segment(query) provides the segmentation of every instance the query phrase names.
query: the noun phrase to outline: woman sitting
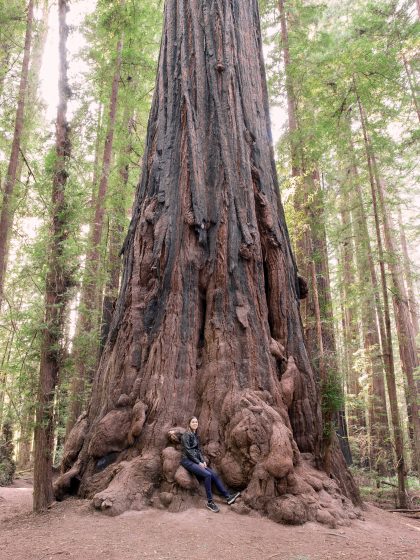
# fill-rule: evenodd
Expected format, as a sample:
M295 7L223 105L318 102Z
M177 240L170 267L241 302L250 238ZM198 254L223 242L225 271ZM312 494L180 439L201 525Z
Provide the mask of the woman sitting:
M219 512L219 507L214 503L212 493L212 482L214 482L218 491L223 495L229 505L233 504L240 494L240 492L233 493L229 493L224 486L222 482L214 471L207 466L200 446L200 442L196 432L198 427L198 421L196 417L192 417L189 421L187 431L182 435L181 442L182 440L183 455L181 461L182 466L200 479L204 479L204 481L207 497L207 502L206 507L215 513Z

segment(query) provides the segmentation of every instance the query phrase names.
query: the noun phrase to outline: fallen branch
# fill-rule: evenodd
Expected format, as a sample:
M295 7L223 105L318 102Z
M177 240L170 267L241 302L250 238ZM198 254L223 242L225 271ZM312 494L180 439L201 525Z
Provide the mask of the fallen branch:
M336 533L328 532L329 533L324 533L324 534L333 536L347 539L348 537L344 535L341 535Z

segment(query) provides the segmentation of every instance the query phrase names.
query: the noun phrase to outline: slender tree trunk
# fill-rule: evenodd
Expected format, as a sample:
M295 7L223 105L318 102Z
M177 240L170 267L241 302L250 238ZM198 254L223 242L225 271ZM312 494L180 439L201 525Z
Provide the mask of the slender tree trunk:
M49 9L48 0L43 0L42 7L41 19L38 25L38 31L33 40L33 45L30 58L30 62L26 100L25 105L33 109L39 106L37 98L39 87L40 73L48 32L48 25ZM17 465L20 470L28 468L31 464L31 453L32 449L35 411L33 402L24 402L23 419L19 441L17 460ZM30 125L27 121L30 119L26 116L26 134L22 134L20 152L25 156L30 138ZM16 180L17 184L21 180L23 163L23 158L19 158L18 168L16 174ZM11 207L9 215L10 224L13 222L15 209Z
M33 507L35 512L39 512L47 508L54 499L52 485L52 456L54 444L54 398L61 365L61 351L65 313L65 307L70 280L64 253L68 230L65 190L68 175L67 168L70 152L69 126L67 120L68 90L66 48L68 32L66 21L66 13L68 9L67 0L59 0L58 9L59 37L59 102L57 110L56 135L56 157L52 191L52 210L51 243L45 292L45 325L43 334L37 404L35 434L34 473L34 492Z
M5 372L2 367L0 371L0 431L3 424L4 417L5 397L6 393L7 375L6 370Z
M30 82L28 90L28 106L36 103L39 86L41 66L42 66L42 61L48 36L48 24L50 5L50 0L41 0L42 8L41 18L38 24L38 32L34 39L32 53L30 62L29 77Z
M359 380L360 372L355 363L355 354L360 345L359 334L359 323L355 304L354 293L356 282L354 266L354 250L351 218L347 207L348 203L348 196L345 192L341 198L340 209L342 230L341 251L343 310L343 326L344 348L346 363L346 382L348 395L352 397L350 411L347 417L350 435L354 438L358 452L358 459L361 466L366 466L368 459L368 451L366 443L367 429L365 412L366 408L362 391L362 387Z
M31 462L31 454L33 434L34 412L34 407L28 407L24 416L23 421L21 427L21 432L19 440L19 444L17 456L17 466L19 470L25 470L30 466Z
M407 288L408 302L413 330L415 339L419 333L419 327L418 306L413 283L413 277L411 261L410 259L405 231L402 218L401 208L399 206L398 211L398 220L403 261L404 275L406 282Z
M354 78L354 84L363 132L371 190L374 213L376 235L378 247L380 269L383 300L386 338L386 345L384 349L386 361L386 375L394 437L395 450L397 459L398 491L398 497L399 505L402 509L406 507L405 478L405 466L403 440L399 415L392 344L392 338L388 291L385 270L384 255L380 225L375 182L370 145L366 124L365 116L362 104L357 91L356 82Z
M34 0L29 0L27 8L27 17L24 50L18 96L18 102L16 111L14 132L10 157L4 187L2 206L0 216L0 307L2 302L8 254L8 245L10 232L12 224L11 216L12 212L13 196L16 182L21 142L22 135L24 127L25 109L25 102L28 86L28 77L32 35L34 4Z
M0 367L0 429L4 423L5 417L5 400L7 385L7 374L6 365L8 361L10 354L11 347L12 347L15 335L15 330L12 331L7 340L3 352Z
M419 367L419 363L414 333L407 296L403 282L403 276L396 258L397 253L394 241L389 211L385 201L385 186L380 176L375 155L372 152L372 162L382 217L385 243L386 249L390 256L388 263L392 278L393 288L392 294L401 363L407 382L406 398L409 411L409 420L412 433L413 461L413 468L420 474L420 421L417 386L414 377L416 371Z
M117 44L117 54L111 91L108 122L103 155L101 175L90 237L89 248L86 258L86 266L83 283L77 331L78 335L75 345L75 369L70 398L70 409L67 422L67 434L71 430L81 413L86 397L86 385L92 381L95 365L97 364L95 346L96 331L98 311L96 304L98 300L98 277L100 273L100 249L102 237L105 209L105 204L108 187L114 136L122 58L122 52L123 42L121 37Z
M279 0L278 7L280 16L281 32L281 44L283 52L285 70L288 116L291 152L292 164L292 175L297 177L301 173L300 169L301 159L299 155L297 134L298 130L297 117L297 103L294 91L294 87L292 78L290 74L290 66L291 62L289 45L288 32L285 4L284 0Z
M405 70L409 85L411 96L414 106L419 121L420 123L420 108L418 100L416 83L415 82L415 78L412 73L410 66L404 54L403 55L403 61Z
M110 331L95 380L87 416L81 417L69 436L63 463L65 471L56 484L57 495L68 493L79 478L78 494L92 497L94 506L111 514L160 502L176 512L192 502L191 486L194 482L180 464L180 454L175 442L189 413L197 415L205 451L228 485L242 489L242 503L278 521L300 522L321 517L319 485L312 477L316 472L331 495L337 484L309 463L320 458L321 416L315 380L304 345L298 305L299 282L280 201L272 147L257 0L236 2L167 0L157 82L149 123L142 178L136 196L132 221L124 246L124 267L121 289ZM307 490L315 501L311 506L304 495ZM341 498L335 501L342 517Z
M351 137L351 129L349 125L349 147L351 158L349 173L351 177L351 186L355 194L353 205L354 222L354 236L356 243L356 249L355 253L358 273L359 291L361 295L361 316L365 353L369 366L370 380L369 416L370 436L370 463L380 475L384 475L388 472L392 455L390 447L390 438L386 402L384 378L384 367L382 348L386 349L386 338L382 307L379 295L379 286L375 269L366 212L365 212L360 179L356 163L354 148ZM376 304L372 306L372 297Z
M96 132L95 147L93 168L92 185L92 199L90 205L92 208L96 209L97 187L98 183L100 162L101 140L101 132L103 124L103 105L99 103L96 128ZM93 214L92 219L93 221Z

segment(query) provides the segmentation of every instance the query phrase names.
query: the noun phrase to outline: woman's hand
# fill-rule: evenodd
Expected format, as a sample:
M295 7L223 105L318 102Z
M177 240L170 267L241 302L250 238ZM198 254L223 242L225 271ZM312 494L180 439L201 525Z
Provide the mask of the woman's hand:
M201 462L203 463L199 463L199 466L205 469L207 466L206 462Z

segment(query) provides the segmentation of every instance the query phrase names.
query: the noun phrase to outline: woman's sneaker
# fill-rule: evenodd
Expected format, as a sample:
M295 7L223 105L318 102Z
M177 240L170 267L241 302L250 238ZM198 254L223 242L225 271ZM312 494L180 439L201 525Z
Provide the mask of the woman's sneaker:
M218 506L212 501L208 501L210 502L207 502L206 507L213 512L216 513L220 511Z
M232 493L227 496L226 499L227 503L231 506L240 495L240 492L235 492L237 493Z

